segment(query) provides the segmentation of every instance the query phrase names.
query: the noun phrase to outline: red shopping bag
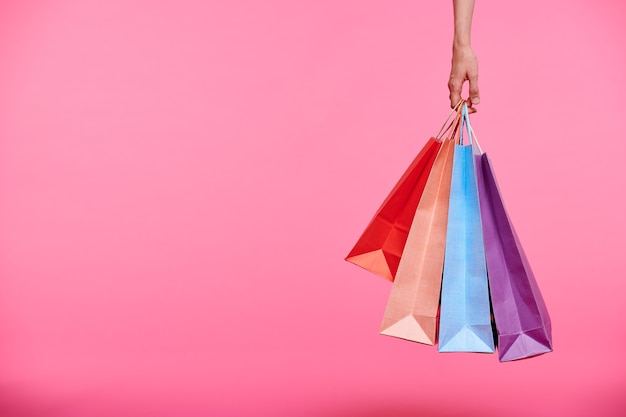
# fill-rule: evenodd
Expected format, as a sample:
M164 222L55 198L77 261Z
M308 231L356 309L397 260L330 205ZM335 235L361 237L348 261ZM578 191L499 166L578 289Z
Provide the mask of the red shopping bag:
M441 134L447 132L451 127L455 128L460 119L458 111L457 116L445 130L441 129L437 137L429 139L382 204L352 250L345 259L373 273L394 282L409 230L435 160L438 154L442 144ZM449 116L444 125L448 124Z

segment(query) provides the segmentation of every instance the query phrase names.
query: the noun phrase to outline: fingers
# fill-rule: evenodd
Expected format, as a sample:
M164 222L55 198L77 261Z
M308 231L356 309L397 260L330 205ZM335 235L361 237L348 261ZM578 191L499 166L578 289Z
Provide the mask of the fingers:
M450 93L450 102L451 108L455 108L456 105L461 101L461 97L463 82L460 78L452 76L449 81L448 86ZM480 100L479 96L479 92L477 82L477 77L475 76L469 79L470 86L469 91L470 96L467 102L468 106L468 112L471 114L478 110L472 106L479 104Z
M461 78L456 77L453 75L449 78L448 87L450 92L450 96L451 108L455 108L461 99L461 94L463 82Z
M453 75L449 78L448 86L450 93L450 98L451 108L455 108L461 99L462 88L465 81L469 80L469 97L467 101L469 114L474 113L478 110L472 106L474 106L480 103L480 94L478 86L478 77L476 72L471 72L466 79L464 78Z

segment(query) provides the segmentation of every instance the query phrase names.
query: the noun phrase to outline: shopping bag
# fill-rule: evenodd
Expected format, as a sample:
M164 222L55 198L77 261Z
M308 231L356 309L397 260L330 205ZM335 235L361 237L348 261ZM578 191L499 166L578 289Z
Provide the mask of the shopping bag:
M487 154L483 153L474 135L474 142L477 148L475 154L481 215L484 238L486 259L492 306L498 338L498 355L501 362L521 359L552 351L551 321L546 306L527 258L504 205L492 166Z
M374 216L352 250L347 256L346 260L393 282L407 237L410 225L437 153L441 145L441 141L431 137L410 165Z
M345 259L375 274L393 282L407 238L409 229L432 167L443 141L439 137L442 133L446 133L458 121L458 117L444 130L450 119L450 115L437 136L429 140L413 161L382 204L351 251ZM455 108L451 115L457 112Z
M454 146L454 154L450 192L441 299L438 345L438 352L477 352L494 353L494 342L490 308L489 292L477 182L471 136L469 134L469 117L466 104L463 104L463 119L460 131L460 143ZM469 143L463 144L466 135Z
M454 141L449 137L442 144L434 163L415 213L392 287L380 330L380 334L406 339L431 345L436 344L437 320L440 296L448 210L448 206L454 147ZM456 126L452 131L452 138L456 133Z

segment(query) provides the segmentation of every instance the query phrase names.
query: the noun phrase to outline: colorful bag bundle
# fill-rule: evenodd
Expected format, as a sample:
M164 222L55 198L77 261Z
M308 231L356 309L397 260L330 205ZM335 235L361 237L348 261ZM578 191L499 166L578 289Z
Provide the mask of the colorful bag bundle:
M385 200L346 259L393 282L380 333L431 345L438 343L438 352L476 352L493 353L497 344L500 362L523 359L552 351L550 318L530 266L504 206L489 158L482 151L472 130L465 101L457 106L455 119L435 137L429 140Z

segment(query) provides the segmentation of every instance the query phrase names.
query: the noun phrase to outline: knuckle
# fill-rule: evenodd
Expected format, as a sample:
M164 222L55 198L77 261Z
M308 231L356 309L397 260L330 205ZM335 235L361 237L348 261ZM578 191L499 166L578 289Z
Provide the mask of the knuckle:
M455 79L450 79L448 83L448 86L453 89L457 89L460 88L461 84L461 83L459 80Z

